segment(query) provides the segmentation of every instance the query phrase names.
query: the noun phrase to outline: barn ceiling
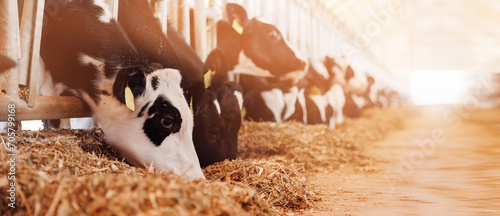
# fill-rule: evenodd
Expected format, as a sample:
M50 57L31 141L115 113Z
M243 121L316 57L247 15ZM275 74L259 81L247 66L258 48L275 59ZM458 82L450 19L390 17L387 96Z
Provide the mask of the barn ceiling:
M318 2L330 11L333 17L361 42L364 48L389 69L391 73L403 82L408 81L409 73L416 71L447 71L452 70L467 71L475 75L483 73L500 72L500 1L495 0L343 0L318 0Z

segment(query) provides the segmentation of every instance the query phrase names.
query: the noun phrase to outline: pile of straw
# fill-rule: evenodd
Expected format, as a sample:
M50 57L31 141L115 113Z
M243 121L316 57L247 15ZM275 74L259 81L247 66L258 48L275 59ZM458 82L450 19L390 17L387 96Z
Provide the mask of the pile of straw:
M19 151L16 160L16 209L8 208L8 199L0 198L0 215L130 215L134 214L145 215L278 215L314 208L315 204L320 198L321 193L308 183L306 176L310 176L319 171L331 171L347 165L361 167L376 163L377 159L365 154L364 148L375 141L383 138L388 131L401 127L401 121L407 111L374 109L366 111L363 119L349 120L342 126L334 130L322 125L304 125L296 122L270 123L244 122L240 131L239 142L239 159L217 163L204 169L207 181L199 182L190 182L167 173L160 172L151 167L142 168L132 167L118 157L115 151L106 145L104 135L100 129L84 130L63 130L21 131L17 133ZM0 162L0 196L7 197L7 191L10 183L6 176L11 165ZM9 158L7 149L0 148L0 160L7 161ZM3 133L0 137L6 138L7 134Z

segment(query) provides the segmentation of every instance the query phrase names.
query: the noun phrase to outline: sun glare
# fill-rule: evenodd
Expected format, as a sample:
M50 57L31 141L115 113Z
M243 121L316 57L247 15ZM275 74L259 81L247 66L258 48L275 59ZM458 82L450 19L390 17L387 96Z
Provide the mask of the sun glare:
M410 81L411 94L413 102L418 105L445 104L454 104L459 103L467 88L467 77L465 71L412 71Z

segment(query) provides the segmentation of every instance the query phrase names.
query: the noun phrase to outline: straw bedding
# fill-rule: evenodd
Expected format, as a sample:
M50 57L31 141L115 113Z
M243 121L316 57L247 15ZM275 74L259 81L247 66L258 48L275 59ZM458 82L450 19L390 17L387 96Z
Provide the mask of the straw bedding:
M0 163L0 197L0 215L199 215L279 215L311 209L320 198L321 193L308 183L307 177L319 171L331 171L343 166L368 167L378 160L365 154L363 149L371 143L384 137L387 132L402 126L401 122L407 110L386 110L372 109L366 111L363 118L348 121L334 131L323 125L305 125L296 122L270 123L244 122L239 135L239 159L217 163L204 169L207 182L189 182L170 174L156 171L153 167L139 168L130 166L119 158L115 151L104 144L105 136L99 129L85 130L65 130L21 131L17 133L19 153L16 160L16 210L7 207L7 191L9 184L7 174L10 167L8 163ZM8 161L7 150L0 148L0 160ZM0 134L4 139L7 134Z

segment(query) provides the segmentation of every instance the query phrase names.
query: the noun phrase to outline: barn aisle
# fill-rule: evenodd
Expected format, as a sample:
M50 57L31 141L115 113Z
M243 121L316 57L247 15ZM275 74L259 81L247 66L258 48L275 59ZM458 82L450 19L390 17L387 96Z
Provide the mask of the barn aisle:
M463 117L459 116L454 107L427 107L422 109L421 114L407 119L406 127L402 130L392 132L386 139L373 145L368 150L388 163L381 163L372 168L375 172L360 171L359 167L347 167L330 174L323 174L312 179L325 192L323 201L318 205L320 211L311 212L311 215L496 215L500 214L500 110L477 110L461 113Z

